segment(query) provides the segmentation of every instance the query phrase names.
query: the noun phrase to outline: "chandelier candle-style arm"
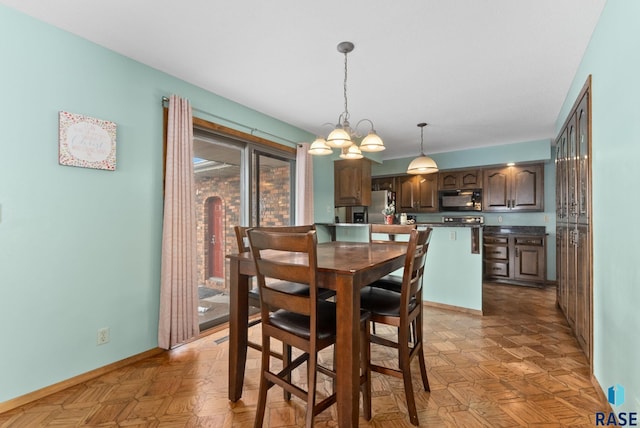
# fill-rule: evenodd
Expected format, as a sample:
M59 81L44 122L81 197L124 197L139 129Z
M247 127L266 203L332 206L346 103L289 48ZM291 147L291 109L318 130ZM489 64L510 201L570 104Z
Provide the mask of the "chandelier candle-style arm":
M381 151L385 149L383 141L377 134L373 126L372 120L364 119L358 122L354 130L351 128L349 120L350 116L348 109L347 84L348 72L348 53L352 52L354 48L354 44L350 42L346 41L338 44L337 49L339 52L344 54L344 79L343 83L344 111L339 115L337 123L334 128L326 138L318 137L311 146L309 152L314 155L326 155L332 153L329 151L333 148L341 149L341 153L340 157L352 159L362 157L361 151L376 152ZM367 135L363 138L359 147L355 144L355 139L363 137L357 133L358 125L364 121L370 122L371 128Z

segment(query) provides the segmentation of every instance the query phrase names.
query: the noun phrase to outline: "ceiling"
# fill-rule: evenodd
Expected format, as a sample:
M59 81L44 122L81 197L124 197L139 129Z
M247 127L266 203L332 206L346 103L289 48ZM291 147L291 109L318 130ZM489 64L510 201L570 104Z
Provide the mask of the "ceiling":
M420 131L415 124L425 121L425 153L433 153L553 138L557 116L606 0L407 0L401 1L365 0L328 0L321 2L295 0L249 1L194 0L183 2L173 0L0 0L6 5L169 74L315 134L326 134L343 110L344 56L335 49L339 41L352 41L356 47L348 57L348 106L352 125L362 118L371 119L388 149L381 153L383 159L416 156L419 151Z

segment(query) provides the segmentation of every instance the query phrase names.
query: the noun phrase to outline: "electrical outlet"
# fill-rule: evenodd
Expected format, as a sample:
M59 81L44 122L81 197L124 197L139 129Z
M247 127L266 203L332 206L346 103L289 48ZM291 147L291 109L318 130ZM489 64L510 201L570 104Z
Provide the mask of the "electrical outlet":
M549 217L548 215L544 215L544 222L547 223L549 222Z
M98 330L97 335L97 345L107 344L110 340L110 329L107 327Z
M502 216L498 216L497 221L499 222L497 223L502 223L503 219L503 218Z
M451 241L455 241L456 239L456 233L455 231L451 231L449 236Z

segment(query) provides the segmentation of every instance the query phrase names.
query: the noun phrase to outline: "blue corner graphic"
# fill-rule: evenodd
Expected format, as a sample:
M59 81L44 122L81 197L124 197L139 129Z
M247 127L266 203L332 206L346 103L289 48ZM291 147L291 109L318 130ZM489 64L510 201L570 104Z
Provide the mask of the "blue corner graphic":
M608 402L614 406L619 406L623 404L625 399L624 394L625 393L624 388L622 385L617 384L608 388Z

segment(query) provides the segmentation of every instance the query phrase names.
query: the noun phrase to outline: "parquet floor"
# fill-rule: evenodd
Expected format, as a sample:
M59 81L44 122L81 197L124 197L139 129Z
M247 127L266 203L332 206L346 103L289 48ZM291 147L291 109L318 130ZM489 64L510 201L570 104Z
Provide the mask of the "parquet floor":
M420 422L422 426L445 427L526 427L595 426L595 411L610 411L590 383L587 362L555 304L555 288L541 289L489 284L484 287L484 317L440 309L425 307L425 352L432 392L420 391L418 377L414 376ZM118 370L0 415L0 427L63 427L86 426L161 427L249 427L253 425L258 384L259 352L250 349L243 399L234 405L227 400L227 346L225 329L177 349ZM401 380L373 373L373 419L368 422L361 418L360 427L409 427ZM281 389L274 388L270 392L265 427L275 428L303 426L303 403L295 399L289 403L283 401ZM335 405L316 418L316 427L335 427ZM374 346L372 359L395 365L393 354ZM320 390L328 388L328 382L321 381ZM254 327L250 335L258 337L259 331ZM413 374L420 373L416 365Z

